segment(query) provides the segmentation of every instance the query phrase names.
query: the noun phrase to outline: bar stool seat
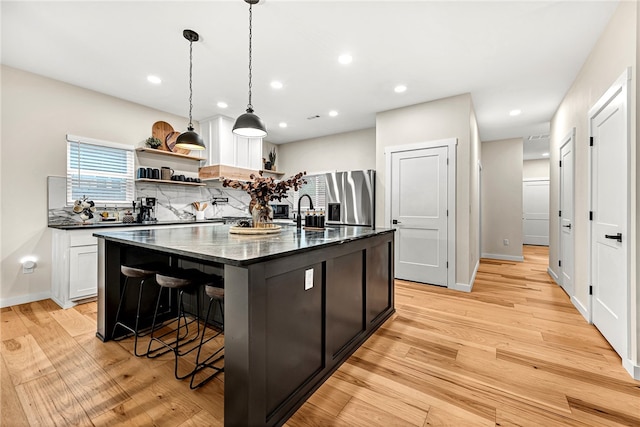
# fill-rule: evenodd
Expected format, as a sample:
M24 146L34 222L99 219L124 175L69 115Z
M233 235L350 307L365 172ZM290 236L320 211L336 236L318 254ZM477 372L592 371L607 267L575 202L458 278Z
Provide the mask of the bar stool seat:
M199 347L198 346L184 347L200 338L200 318L199 314L200 302L200 294L198 286L210 281L210 276L194 269L174 269L156 274L156 281L160 288L153 321L151 335L146 357L154 358L170 352L174 352L174 375L176 379L183 379L192 375L193 369L184 375L178 374L178 362L179 358L186 355ZM171 323L177 322L177 326L159 336L155 336L157 315L164 289L171 290L176 290L178 294L178 310L177 317ZM188 320L184 305L184 292L196 294L196 313L192 315L192 319ZM189 332L189 325L196 323L196 331L195 335ZM158 344L157 348L152 349L154 343ZM166 338L173 335L173 338Z
M144 286L147 280L154 279L156 274L166 267L160 263L146 263L148 264L128 265L121 265L121 274L126 278L122 290L121 295L116 314L114 327L112 332L115 342L133 336L134 338L134 352L135 356L140 357L146 355L146 353L139 354L137 350L138 342L138 338L147 335L149 331L143 332L140 328L141 314L140 316L141 304L144 290ZM132 326L125 323L121 320L122 309L125 304L127 288L129 284L129 279L140 279L139 283L138 298L136 306L136 311L135 324ZM116 332L119 327L130 332L121 337L116 337Z
M224 328L224 310L223 306L224 300L224 293L223 282L221 277L216 277L218 283L213 283L205 284L205 294L209 297L209 301L200 342L198 346L198 352L196 357L195 366L190 382L190 388L194 389L198 388L207 383L219 373L224 371L224 364L217 366L216 363L220 362L224 357L224 344L207 357L201 360L203 346L212 340L223 334ZM206 331L212 306L217 301L220 310L222 321L219 325L219 329L215 334L210 337L205 339ZM213 373L195 384L197 374L206 368L213 369Z

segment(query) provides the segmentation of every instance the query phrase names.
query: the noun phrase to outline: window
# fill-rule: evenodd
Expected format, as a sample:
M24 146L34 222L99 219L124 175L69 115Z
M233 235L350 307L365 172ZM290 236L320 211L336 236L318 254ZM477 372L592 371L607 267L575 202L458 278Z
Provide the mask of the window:
M134 152L132 146L70 135L67 135L67 203L72 204L74 200L80 199L85 196L96 203L106 204L129 203L134 199Z
M299 199L302 195L307 194L310 196L313 202L314 208L318 209L319 208L324 209L325 205L325 195L326 179L324 173L319 175L308 175L303 178L308 182L298 190L293 192L293 206L297 209ZM302 203L306 206L308 205L308 200L304 200Z

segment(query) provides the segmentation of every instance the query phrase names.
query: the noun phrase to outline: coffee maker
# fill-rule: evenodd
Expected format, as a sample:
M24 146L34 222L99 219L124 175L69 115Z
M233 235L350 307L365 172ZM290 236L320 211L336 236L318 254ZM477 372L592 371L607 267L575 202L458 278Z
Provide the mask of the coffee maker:
M139 210L137 222L141 223L156 222L155 213L156 202L156 198L152 197L141 197L138 202Z

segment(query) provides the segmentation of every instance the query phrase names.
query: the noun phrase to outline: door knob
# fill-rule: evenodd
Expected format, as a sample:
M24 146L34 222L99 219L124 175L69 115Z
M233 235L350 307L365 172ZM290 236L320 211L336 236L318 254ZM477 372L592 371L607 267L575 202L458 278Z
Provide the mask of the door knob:
M398 222L400 221L394 219L393 221L392 219L392 224L396 225L394 224L399 224L402 222Z
M563 225L562 227L571 229L572 227L572 225L570 224L568 225Z
M606 235L605 233L605 238L610 239L617 240L618 242L622 242L622 233L618 233L615 235Z

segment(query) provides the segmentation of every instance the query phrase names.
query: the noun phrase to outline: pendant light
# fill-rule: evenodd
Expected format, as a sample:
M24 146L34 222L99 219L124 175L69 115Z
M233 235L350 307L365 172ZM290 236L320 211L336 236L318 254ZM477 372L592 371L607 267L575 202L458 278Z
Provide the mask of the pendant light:
M175 148L176 147L192 150L204 150L205 146L202 137L194 131L192 120L192 97L193 93L192 86L192 48L193 42L197 42L199 39L199 35L194 31L188 29L184 29L183 34L184 38L190 42L189 89L189 123L187 131L180 134L176 140Z
M265 124L254 112L253 107L251 102L252 98L252 6L260 1L258 0L246 0L244 1L250 5L249 10L249 93L249 99L246 112L238 117L233 127L233 133L245 137L263 137L267 135Z

